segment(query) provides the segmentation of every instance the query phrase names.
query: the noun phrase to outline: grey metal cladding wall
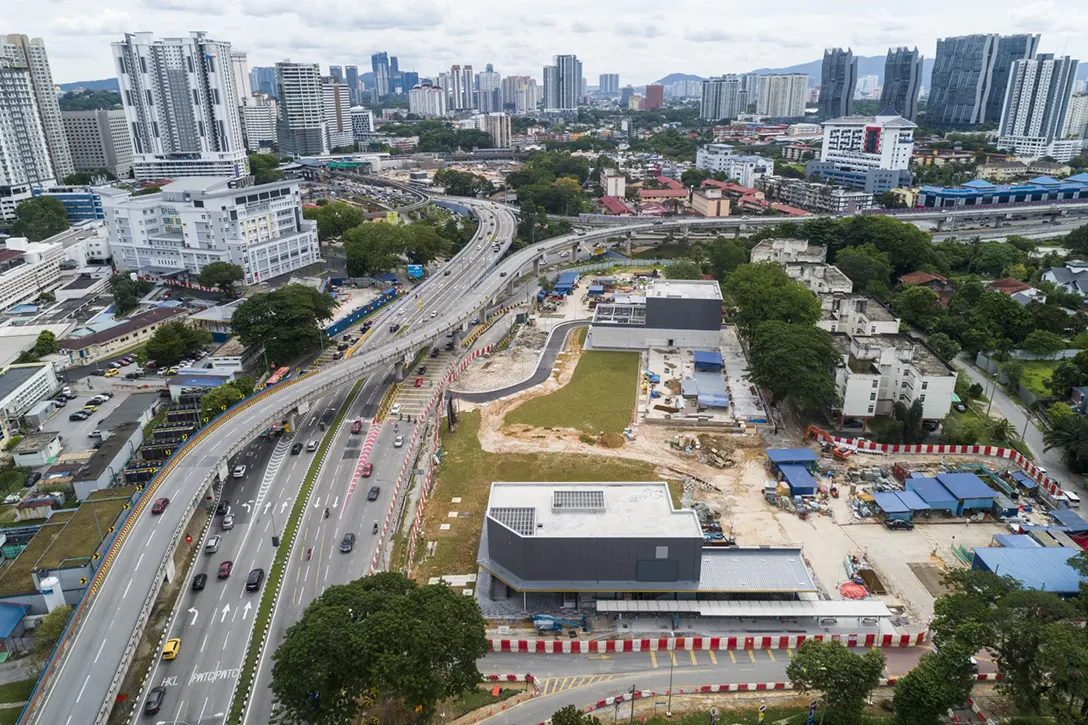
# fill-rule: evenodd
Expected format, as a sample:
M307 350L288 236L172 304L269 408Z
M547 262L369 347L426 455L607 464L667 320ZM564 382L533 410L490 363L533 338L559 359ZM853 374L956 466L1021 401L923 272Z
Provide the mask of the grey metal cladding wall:
M700 573L702 540L692 538L671 539L663 538L646 539L636 538L561 538L529 537L524 539L488 519L488 545L490 557L513 573L528 581L569 580L584 581L634 581L639 579L639 561L656 561L657 546L668 547L667 561L675 562L676 581L697 581Z
M710 299L659 298L648 298L646 306L646 327L663 329L685 329L712 330L721 328L722 313L720 300Z

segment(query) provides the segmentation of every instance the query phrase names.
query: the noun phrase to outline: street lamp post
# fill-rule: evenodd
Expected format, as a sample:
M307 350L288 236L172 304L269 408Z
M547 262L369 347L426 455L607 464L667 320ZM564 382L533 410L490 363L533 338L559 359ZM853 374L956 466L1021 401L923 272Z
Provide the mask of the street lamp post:
M669 693L668 703L665 716L671 718L671 707L673 684L673 680L675 661L675 651L670 649L670 670Z

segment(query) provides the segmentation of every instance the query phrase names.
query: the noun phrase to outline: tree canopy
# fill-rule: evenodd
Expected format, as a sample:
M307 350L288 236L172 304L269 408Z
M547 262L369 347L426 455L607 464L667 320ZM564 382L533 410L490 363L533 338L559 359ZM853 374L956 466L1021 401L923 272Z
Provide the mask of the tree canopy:
M39 196L20 203L15 209L15 220L11 230L13 236L24 237L31 241L41 241L69 229L67 213L63 204L58 198L51 196Z
M334 201L326 204L315 210L307 210L317 222L319 240L324 241L341 237L350 229L364 223L363 215L359 208L343 202Z
M862 712L868 695L877 685L883 673L886 657L877 649L865 650L863 654L856 654L838 641L820 641L809 639L802 644L788 666L786 672L789 679L802 694L816 689L822 692L827 707L834 710L839 723L860 723Z
M480 175L453 169L438 169L434 175L434 184L443 187L447 194L456 196L475 197L492 193L494 187L486 178Z
M227 262L217 261L205 265L197 276L198 283L206 287L217 288L226 293L232 293L235 283L244 281L244 272L240 265Z
M816 296L800 282L791 280L781 266L773 261L738 266L730 275L722 287L737 309L735 320L749 335L760 322L779 321L806 326L812 325L820 318L820 303Z
M355 720L363 707L361 699L373 691L402 702L407 709L419 708L423 718L429 718L440 700L477 687L481 678L475 662L487 652L483 618L475 599L462 596L444 584L420 586L398 573L384 572L329 588L307 607L301 619L289 628L273 657L271 687L286 725L338 725Z
M35 355L39 357L43 357L47 355L56 353L60 350L55 334L49 330L44 330L37 336L33 350Z
M191 326L180 320L173 320L159 326L145 345L148 356L152 359L161 367L171 366L175 364L187 355L198 350L203 346L211 343L211 334L205 329Z
M327 338L321 324L332 318L336 303L330 296L310 287L297 284L287 284L271 292L255 294L245 299L233 313L231 327L245 345L263 344L270 360L276 363L284 363L306 352L319 350Z
M682 259L674 262L665 268L665 277L669 279L686 280L698 280L702 278L702 273L701 266L694 261L686 259Z
M707 259L712 276L720 282L724 282L730 274L740 266L749 263L749 254L747 249L740 240L718 237L707 246Z
M119 315L124 315L133 310L137 307L141 298L149 293L155 286L150 282L145 280L132 279L128 273L119 273L111 276L108 282L114 300L115 310Z
M776 402L786 399L800 412L814 412L838 402L838 394L832 370L841 360L841 355L834 347L830 333L811 324L793 324L777 320L759 323L750 337L749 355L750 359L749 378L752 382L769 391Z
M588 179L590 168L588 159L556 151L537 152L528 158L519 170L507 175L507 184L516 190L518 202L523 208L530 204L553 214L574 215L588 208L588 198L581 187Z
M452 245L448 238L428 224L396 225L383 222L361 224L348 230L344 235L344 246L347 258L347 269L350 277L371 276L390 271L397 266L402 256L406 256L410 262L417 264L428 264L438 257L450 252Z
M250 153L248 159L251 173L254 177L255 184L259 185L279 181L285 178L284 173L278 169L280 160L276 154L262 153Z
M835 264L854 284L855 289L865 289L874 283L886 289L889 285L892 271L892 265L888 254L882 251L872 244L867 244L846 248L840 251L835 259Z
M243 399L252 393L254 389L254 382L252 378L243 376L207 391L201 398L201 413L204 420L209 420Z
M31 654L32 666L36 672L40 672L47 663L63 632L72 613L73 607L65 605L56 608L44 616L34 631L33 644Z

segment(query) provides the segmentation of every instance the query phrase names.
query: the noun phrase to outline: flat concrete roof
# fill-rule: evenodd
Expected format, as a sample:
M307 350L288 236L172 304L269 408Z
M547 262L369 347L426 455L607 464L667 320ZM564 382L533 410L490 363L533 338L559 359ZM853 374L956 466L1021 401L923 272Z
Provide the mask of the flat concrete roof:
M710 280L674 280L659 278L654 280L646 287L645 294L647 298L670 298L709 299L722 300L721 290L718 282Z
M666 482L545 483L493 482L488 507L488 516L524 536L573 538L588 537L703 537L695 511L674 509Z
M890 618L893 614L882 601L875 599L865 600L818 600L814 601L796 600L787 601L771 600L599 600L595 604L598 613L630 612L644 614L697 613L703 616L716 616L754 618L803 617L829 617L842 618L871 617Z
M8 397L17 389L41 371L49 363L36 363L27 365L13 366L0 373L0 401L4 400Z
M135 422L142 414L161 399L159 392L148 392L146 393L136 393L128 396L101 422L100 426L112 430L126 423Z

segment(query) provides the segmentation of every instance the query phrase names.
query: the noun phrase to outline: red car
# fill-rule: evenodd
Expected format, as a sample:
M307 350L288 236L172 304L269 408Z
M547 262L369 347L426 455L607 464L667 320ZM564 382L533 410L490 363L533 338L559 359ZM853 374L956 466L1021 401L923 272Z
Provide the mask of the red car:
M357 419L353 422L351 430L351 434L360 434L362 426L362 421Z
M232 570L233 565L233 561L225 561L221 563L221 564L217 575L219 579L224 579L229 578Z
M422 387L423 383L423 378L421 377L417 377L414 382L414 386L418 388L418 387Z
M154 502L151 508L151 513L154 515L162 514L166 509L169 503L169 499L165 497L159 499Z
M373 471L373 464L369 462L365 463L362 469L362 477L370 477Z

